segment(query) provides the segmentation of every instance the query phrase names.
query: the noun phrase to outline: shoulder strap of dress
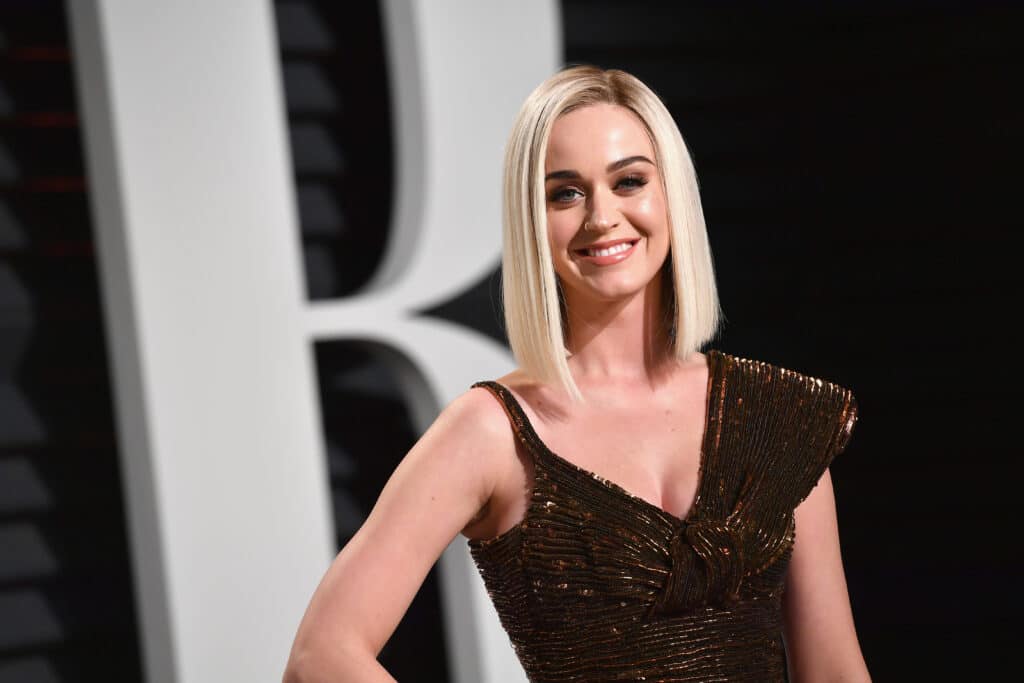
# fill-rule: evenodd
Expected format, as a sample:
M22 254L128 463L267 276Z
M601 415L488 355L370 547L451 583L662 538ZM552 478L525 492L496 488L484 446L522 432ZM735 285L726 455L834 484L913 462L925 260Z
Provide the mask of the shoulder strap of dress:
M515 396L501 383L491 380L484 380L473 383L470 388L483 387L495 396L504 408L515 434L526 446L536 460L536 454L541 450L542 443L533 428L529 420Z

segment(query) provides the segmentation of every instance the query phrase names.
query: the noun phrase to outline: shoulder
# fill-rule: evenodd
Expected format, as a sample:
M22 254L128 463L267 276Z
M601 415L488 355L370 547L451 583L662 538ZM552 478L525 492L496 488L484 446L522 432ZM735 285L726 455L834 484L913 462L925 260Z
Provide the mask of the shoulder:
M479 492L480 504L485 505L507 476L509 469L516 461L516 440L502 403L484 386L469 387L445 405L414 447L418 457L435 463L446 472L456 472L474 482L473 489Z
M504 441L512 442L508 416L504 404L494 390L481 383L477 383L444 407L435 422L452 437L462 441L493 445L499 445Z
M439 419L449 421L452 446L464 454L457 465L477 473L484 482L486 493L476 514L463 528L463 534L470 538L489 538L498 533L491 528L500 518L511 489L520 490L524 485L524 470L521 466L520 445L514 416L503 394L508 385L500 380L476 382L447 406Z

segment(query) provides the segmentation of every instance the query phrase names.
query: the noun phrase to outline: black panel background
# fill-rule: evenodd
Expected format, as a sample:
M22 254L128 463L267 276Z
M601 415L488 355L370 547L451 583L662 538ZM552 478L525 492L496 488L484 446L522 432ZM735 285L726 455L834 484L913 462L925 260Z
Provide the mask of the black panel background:
M141 662L113 407L113 397L80 125L64 1L0 3L0 683L32 683L141 680Z
M834 464L833 473L848 582L862 646L875 680L979 680L1002 670L1020 636L1021 599L1014 588L1021 573L1014 522L1019 517L1016 365L1020 337L1014 326L1019 313L1019 197L1023 110L1015 95L1020 90L1022 13L1002 5L840 3L836 5L566 1L562 4L567 61L628 69L656 90L671 109L695 158L727 323L716 347L834 380L854 389L861 407L861 419L848 449Z

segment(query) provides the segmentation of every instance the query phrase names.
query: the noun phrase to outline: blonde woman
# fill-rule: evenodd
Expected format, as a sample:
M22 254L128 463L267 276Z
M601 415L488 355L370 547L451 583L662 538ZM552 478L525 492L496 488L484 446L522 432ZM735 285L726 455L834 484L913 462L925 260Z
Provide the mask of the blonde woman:
M457 533L464 534L500 617L530 681L845 681L869 681L854 627L841 559L828 463L845 447L856 419L856 404L850 390L796 372L703 347L715 336L720 316L712 262L692 161L666 107L642 82L621 71L574 66L543 82L524 102L507 145L505 163L503 296L508 338L520 368L502 378L478 382L448 406L395 470L365 524L337 558L318 587L299 629L285 678L290 681L393 681L376 660L432 565Z

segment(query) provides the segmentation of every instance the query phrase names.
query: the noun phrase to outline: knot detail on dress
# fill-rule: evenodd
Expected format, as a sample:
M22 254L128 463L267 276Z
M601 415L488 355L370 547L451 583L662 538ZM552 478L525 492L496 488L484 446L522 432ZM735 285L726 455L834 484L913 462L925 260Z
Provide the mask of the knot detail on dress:
M688 611L713 602L737 600L745 569L742 539L729 520L697 520L684 523L673 535L669 547L671 567L662 591L651 607L651 615L663 615Z
M724 604L738 601L740 588L748 567L747 548L740 520L747 507L747 500L754 485L754 476L746 474L731 513L724 519L703 519L685 520L673 534L669 545L670 569L662 590L650 607L649 616L681 613L711 604Z

